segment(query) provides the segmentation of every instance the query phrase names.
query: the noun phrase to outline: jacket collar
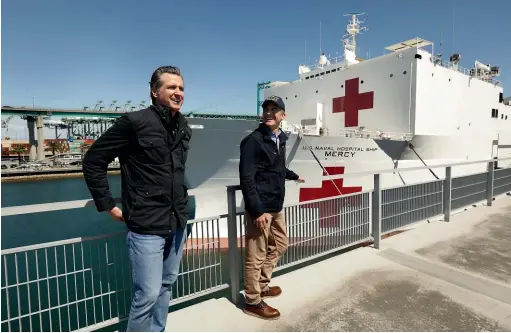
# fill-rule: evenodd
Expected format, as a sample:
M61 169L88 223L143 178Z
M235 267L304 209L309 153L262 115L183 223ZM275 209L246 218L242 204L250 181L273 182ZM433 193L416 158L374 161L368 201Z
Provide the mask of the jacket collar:
M184 127L185 123L185 118L182 113L178 111L174 115L174 117L172 117L172 113L171 109L167 106L162 105L158 104L154 104L149 107L158 115L165 125L170 125L172 121L176 121L174 122L178 125L178 129Z
M259 125L258 130L263 136L263 138L267 140L271 140L271 130L265 125L261 122ZM278 136L280 141L283 142L287 140L287 137L285 133L281 130L280 131Z

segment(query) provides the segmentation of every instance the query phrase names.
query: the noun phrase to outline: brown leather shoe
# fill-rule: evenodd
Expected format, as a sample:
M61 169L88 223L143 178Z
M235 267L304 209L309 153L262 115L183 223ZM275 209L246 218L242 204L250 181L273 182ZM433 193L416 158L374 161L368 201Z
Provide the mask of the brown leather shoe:
M280 312L276 309L268 305L263 301L259 303L254 305L246 304L243 310L244 313L263 319L268 320L274 320L279 318L280 316Z
M261 292L261 297L262 299L271 298L279 296L282 292L281 288L277 286L272 286L274 287L269 287L269 289L265 291Z

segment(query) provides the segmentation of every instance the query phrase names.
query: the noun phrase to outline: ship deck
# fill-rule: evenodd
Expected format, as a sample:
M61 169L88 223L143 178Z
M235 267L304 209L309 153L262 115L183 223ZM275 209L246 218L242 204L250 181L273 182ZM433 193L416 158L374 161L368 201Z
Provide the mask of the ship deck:
M290 246L278 264L273 282L284 288L283 296L267 302L281 310L282 319L270 323L241 313L244 242L243 213L236 208L236 196L240 194L238 186L228 186L226 193L229 208L226 214L188 221L190 235L185 249L177 282L173 289L167 331L342 330L455 330L511 330L511 246L509 242L511 235L511 167L494 169L496 159L430 167L445 167L445 178L432 181L390 188L380 188L380 175L397 170L381 170L374 173L374 190L307 202L285 208ZM2 331L61 331L124 330L131 297L131 279L125 239L126 231L67 239L2 250ZM49 211L95 209L91 200L70 201L2 208L2 216L28 215L34 218ZM476 163L487 164L487 171L453 178L453 168ZM219 235L219 224L228 225L229 234L226 244ZM330 178L347 178L350 173ZM427 168L418 167L406 170L422 170Z

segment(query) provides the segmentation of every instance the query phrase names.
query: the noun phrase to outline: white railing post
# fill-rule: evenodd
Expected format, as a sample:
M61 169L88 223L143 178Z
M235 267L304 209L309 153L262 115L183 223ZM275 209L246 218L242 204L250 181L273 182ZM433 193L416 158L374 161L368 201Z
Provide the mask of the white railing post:
M230 277L231 299L234 304L237 304L239 300L240 286L240 264L237 233L236 214L236 188L228 185L227 190L228 216L227 215L228 233L228 249L229 267Z
M445 178L443 186L443 205L444 221L448 222L450 221L451 209L452 179L452 171L451 166L447 166L445 170Z
M488 167L487 170L488 170L487 177L487 206L492 206L493 198L493 193L494 173L494 163L496 163L492 161L488 163Z
M380 174L374 174L374 186L372 196L372 234L374 241L374 249L380 249L381 231L381 195L380 178Z

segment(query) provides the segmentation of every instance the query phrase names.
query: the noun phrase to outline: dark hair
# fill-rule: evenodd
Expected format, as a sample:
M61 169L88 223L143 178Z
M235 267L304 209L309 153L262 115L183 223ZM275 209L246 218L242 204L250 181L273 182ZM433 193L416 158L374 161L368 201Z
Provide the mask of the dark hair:
M160 88L162 85L162 83L160 79L163 74L166 73L176 75L182 77L180 70L177 66L160 66L160 67L156 69L153 73L151 77L150 84L150 96L153 103L155 102L151 92L156 90Z

